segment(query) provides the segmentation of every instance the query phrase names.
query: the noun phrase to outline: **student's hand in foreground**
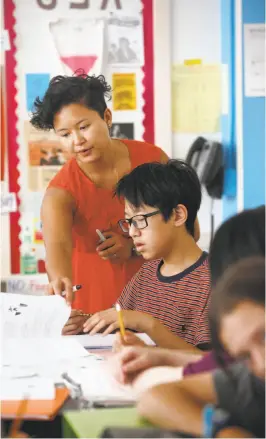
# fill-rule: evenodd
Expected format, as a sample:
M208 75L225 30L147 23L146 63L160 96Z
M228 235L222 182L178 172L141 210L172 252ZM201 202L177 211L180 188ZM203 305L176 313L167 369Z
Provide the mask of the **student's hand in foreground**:
M119 328L119 325L117 311L113 308L105 310L96 313L91 317L84 323L83 332L93 335L105 328L103 335L111 334L110 333ZM149 330L152 326L155 319L151 315L137 311L125 310L122 311L123 316L124 324L126 328L135 330L139 332L149 332Z
M247 431L239 427L225 427L217 433L215 437L218 438L252 438L255 436L253 435Z
M139 346L143 347L147 346L139 337L132 332L130 331L126 331L125 334L124 338L122 338L120 332L116 334L112 349L113 352L116 353L120 352L125 346Z
M69 305L73 302L75 293L73 291L73 287L72 283L70 279L66 277L58 277L50 282L47 288L47 294L50 295L61 295L61 297L63 292L64 292L66 301Z
M149 368L168 365L168 360L165 354L164 350L158 348L152 347L148 347L132 346L130 347L124 347L116 356L117 363L118 365L117 372L115 375L116 379L124 384L132 383L139 373Z
M86 320L87 316L81 316L80 313L81 311L73 309L68 320L63 328L62 333L62 335L74 335L78 334L83 331L83 325Z

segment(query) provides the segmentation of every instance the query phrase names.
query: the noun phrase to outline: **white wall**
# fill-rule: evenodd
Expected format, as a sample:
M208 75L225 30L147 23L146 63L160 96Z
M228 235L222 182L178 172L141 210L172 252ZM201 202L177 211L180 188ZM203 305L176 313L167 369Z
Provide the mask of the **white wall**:
M215 64L221 62L221 23L220 0L171 0L171 28L172 64L183 64L184 60L193 59L201 59L203 63ZM210 134L206 133L191 134L173 133L172 140L173 157L185 159L188 150L195 138L201 135L210 139L221 140L221 133ZM201 231L201 238L200 245L207 249L210 235L210 199L204 191L203 196L203 201L199 216ZM214 202L215 222L215 227L217 227L221 221L221 212L222 204L219 200Z

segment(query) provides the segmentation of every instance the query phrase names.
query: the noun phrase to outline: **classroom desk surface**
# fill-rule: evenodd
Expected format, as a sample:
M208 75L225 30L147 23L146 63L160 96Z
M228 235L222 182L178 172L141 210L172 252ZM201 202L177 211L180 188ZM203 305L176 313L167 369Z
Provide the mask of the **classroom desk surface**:
M62 418L63 422L63 434L65 438L96 438L100 437L104 429L108 427L151 427L151 425L143 419L139 417L135 408L111 408L105 409L97 409L77 411L65 411Z

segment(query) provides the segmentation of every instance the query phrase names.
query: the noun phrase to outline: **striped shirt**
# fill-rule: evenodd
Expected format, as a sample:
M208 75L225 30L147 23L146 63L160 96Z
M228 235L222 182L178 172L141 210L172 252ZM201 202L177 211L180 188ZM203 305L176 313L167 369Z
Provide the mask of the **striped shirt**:
M150 314L157 319L171 331L182 338L187 342L196 346L202 345L206 343L210 343L210 337L208 319L208 307L211 287L210 286L210 274L207 253L203 252L197 262L180 273L176 275L168 277L163 276L160 271L163 261L157 260L146 262L125 287L118 301L121 307L128 310L134 310Z

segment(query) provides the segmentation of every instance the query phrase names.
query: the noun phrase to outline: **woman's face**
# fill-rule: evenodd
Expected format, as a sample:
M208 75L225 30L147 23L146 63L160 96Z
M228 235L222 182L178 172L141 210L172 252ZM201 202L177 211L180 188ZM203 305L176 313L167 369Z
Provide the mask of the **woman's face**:
M237 305L230 313L223 316L221 322L221 330L220 335L222 344L228 353L233 357L237 359L243 359L246 361L249 368L254 374L263 379L265 379L265 310L264 306L248 300Z
M54 117L54 128L56 133L59 137L62 144L80 163L91 163L100 159L109 145L111 140L109 135L109 131L108 127L111 123L111 113L108 108L105 112L104 118L103 120L97 112L77 103L73 103L62 108Z

